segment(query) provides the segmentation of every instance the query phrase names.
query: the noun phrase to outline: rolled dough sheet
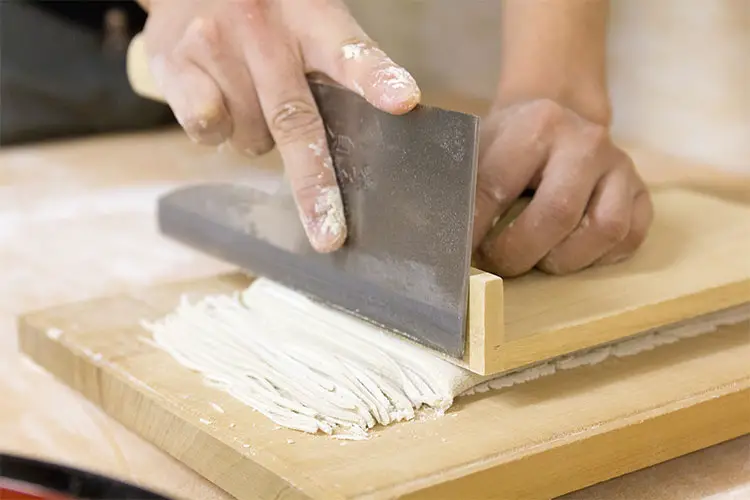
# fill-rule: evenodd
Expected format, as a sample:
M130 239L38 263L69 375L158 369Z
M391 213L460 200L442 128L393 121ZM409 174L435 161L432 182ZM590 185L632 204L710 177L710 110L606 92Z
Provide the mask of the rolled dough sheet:
M417 345L392 335L374 326L315 302L300 294L267 279L257 279L243 292L233 295L210 296L192 304L184 298L174 312L155 322L144 322L143 326L152 333L157 344L183 365L202 374L207 381L223 389L280 425L310 433L323 433L346 439L366 439L372 427L411 419L423 412L444 413L459 395L500 389L553 374L557 371L602 362L608 358L632 355L686 338L714 331L718 326L737 323L750 318L750 304L713 314L691 322L658 329L617 343L574 354L498 376L481 376L452 364Z

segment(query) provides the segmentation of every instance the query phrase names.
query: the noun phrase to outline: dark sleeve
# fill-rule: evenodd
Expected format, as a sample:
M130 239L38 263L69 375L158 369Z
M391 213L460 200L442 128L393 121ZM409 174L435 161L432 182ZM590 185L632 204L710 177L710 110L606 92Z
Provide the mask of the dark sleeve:
M109 44L100 22L106 12L101 6L111 7L118 2L94 1L45 2L26 0L0 0L0 44L3 48L0 69L0 146L23 142L120 131L139 130L175 122L168 106L138 97L130 87L126 71L127 37L118 44Z
M106 1L96 0L23 0L56 15L83 26L97 30L103 30L105 13L112 9L121 10L127 17L131 34L135 34L143 29L147 15L139 5L133 0L110 0Z

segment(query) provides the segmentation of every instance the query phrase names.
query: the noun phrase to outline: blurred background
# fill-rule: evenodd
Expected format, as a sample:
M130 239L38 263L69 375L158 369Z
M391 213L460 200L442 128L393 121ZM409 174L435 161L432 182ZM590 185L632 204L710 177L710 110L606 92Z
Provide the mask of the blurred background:
M732 169L750 170L750 0L612 0L609 34L609 78L614 111L614 136L675 155ZM387 52L413 72L426 92L457 93L471 97L488 99L493 95L498 69L500 9L496 0L346 0L367 32L380 43Z
M617 137L684 158L736 170L750 170L750 0L613 0L609 36L609 76L614 108L614 133ZM5 0L0 3L0 69L3 83L0 95L0 123L27 121L25 136L34 136L40 122L54 133L55 123L71 119L69 106L58 106L57 112L40 111L38 116L27 111L29 99L50 106L58 94L85 106L81 122L95 120L94 130L109 127L130 128L135 117L148 116L153 125L166 121L163 108L130 95L124 78L124 54L129 36L141 29L144 17L133 1L77 1ZM359 21L390 55L415 74L427 97L448 95L480 100L489 99L493 93L499 64L499 1L491 0L346 0ZM65 85L81 73L90 75L87 85ZM30 16L38 7L55 14L41 20ZM73 26L69 19L80 18L82 9L91 11ZM107 68L118 70L105 76ZM6 131L3 143L11 139Z

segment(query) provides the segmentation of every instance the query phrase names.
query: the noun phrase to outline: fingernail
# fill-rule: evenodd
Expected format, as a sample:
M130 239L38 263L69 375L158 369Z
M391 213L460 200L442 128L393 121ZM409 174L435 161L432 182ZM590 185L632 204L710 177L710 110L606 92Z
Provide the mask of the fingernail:
M314 215L305 224L308 235L314 248L320 252L329 252L338 249L346 238L347 232L345 216L339 187L323 187L317 197L314 204Z
M374 79L373 86L381 91L380 98L380 106L392 112L406 112L410 110L419 103L421 96L421 92L415 80L407 70L389 60L387 64L376 71Z
M217 144L221 142L228 136L231 129L230 122L226 120L225 112L221 104L211 102L205 103L202 99L190 98L188 101L187 94L180 94L184 96L181 101L177 101L175 112L175 116L178 122L191 138L200 142L214 142Z

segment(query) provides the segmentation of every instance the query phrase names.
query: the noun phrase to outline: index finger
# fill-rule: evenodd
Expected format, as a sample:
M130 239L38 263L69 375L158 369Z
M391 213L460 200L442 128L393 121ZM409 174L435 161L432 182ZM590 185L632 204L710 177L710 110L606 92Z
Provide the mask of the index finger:
M272 136L279 149L297 204L302 222L311 244L318 252L328 252L338 249L346 239L347 231L343 205L326 139L326 132L301 64L284 35L284 31L275 27L271 12L248 16L248 22L256 40L263 40L264 44L251 41L245 45L245 53L255 82L261 108Z

